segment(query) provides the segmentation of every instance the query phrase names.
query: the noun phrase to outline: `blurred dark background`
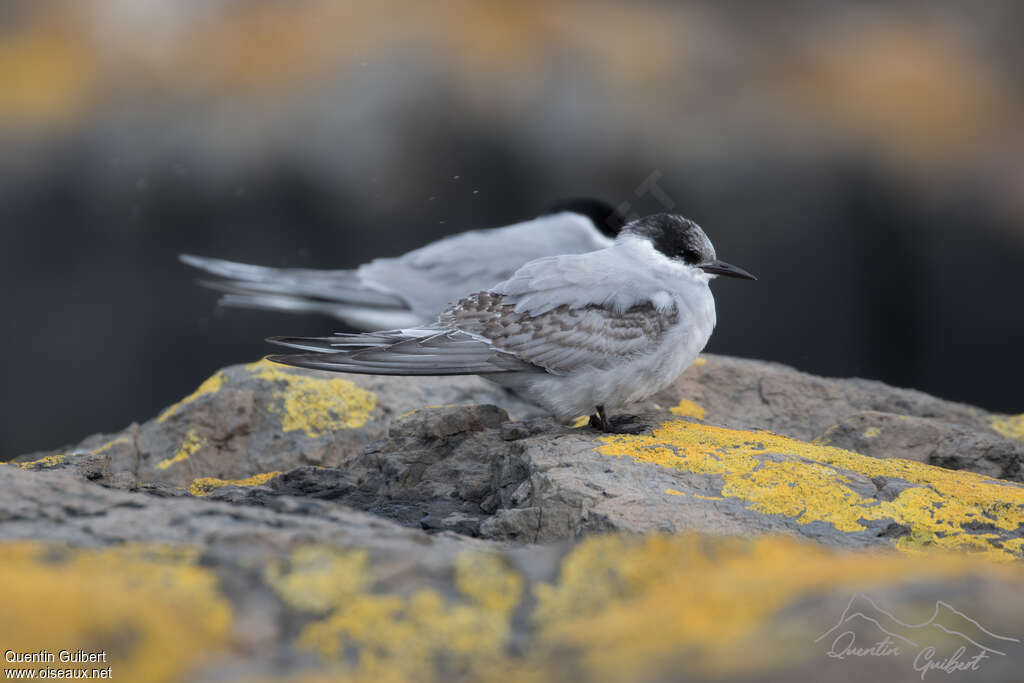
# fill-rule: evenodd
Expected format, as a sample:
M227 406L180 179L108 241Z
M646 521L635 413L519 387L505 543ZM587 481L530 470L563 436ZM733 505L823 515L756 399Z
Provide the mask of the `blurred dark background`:
M813 373L875 378L1003 412L1022 412L1024 312L1024 4L1016 2L743 2L671 3L462 1L450 3L200 0L25 0L0 3L0 239L3 321L0 458L60 445L149 418L222 366L260 357L267 334L325 334L340 328L332 319L215 308L215 293L199 289L175 256L185 251L271 265L348 268L378 255L395 255L451 232L523 220L561 196L595 195L644 213L672 208L703 224L723 257L758 274L759 283L717 281L719 324L708 351L780 361Z

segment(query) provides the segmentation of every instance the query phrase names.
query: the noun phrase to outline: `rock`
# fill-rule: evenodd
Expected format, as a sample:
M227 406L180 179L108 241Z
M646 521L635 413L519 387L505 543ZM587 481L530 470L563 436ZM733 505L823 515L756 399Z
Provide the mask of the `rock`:
M844 448L874 457L884 458L897 457L923 462L951 469L963 469L997 478L1023 481L1024 441L1013 440L963 425L947 423L933 418L912 417L874 411L865 411L848 416L826 430L819 442Z
M510 542L546 542L575 538L596 531L661 532L698 531L714 534L788 533L838 547L894 546L909 550L935 546L1015 559L1023 553L1024 487L965 473L953 475L949 467L1020 481L1024 442L1004 437L992 426L999 419L978 409L863 380L827 380L768 363L706 356L671 388L640 407L649 434L607 437L587 427L572 428L543 417L510 421L509 415L526 416L531 408L479 378L397 378L335 375L282 368L263 362L224 369L155 419L114 436L91 437L69 453L53 453L21 464L29 469L69 467L96 483L168 496L180 491L245 505L266 505L275 496L334 501L408 526Z
M1024 600L1024 490L1017 416L1003 416L870 381L821 379L775 364L707 356L673 385L634 410L648 429L640 435L611 436L557 422L479 378L388 378L330 375L257 363L224 369L158 417L115 434L91 436L73 448L24 456L0 471L0 582L7 595L0 644L29 652L85 644L109 652L117 678L128 680L289 680L293 678L421 680L661 680L694 679L807 681L868 675L884 680L921 680L914 660L966 666L974 653L986 679L1010 678L1024 655L1017 631ZM886 624L891 643L874 647L882 638L858 612ZM973 643L922 625L930 621L972 637Z
M815 439L847 416L866 411L934 419L944 423L961 425L984 433L1008 438L1013 421L1024 419L991 414L972 406L942 400L917 391L891 387L880 382L861 379L830 379L799 372L782 364L717 356L704 355L674 385L655 398L667 406L686 398L701 413L695 416L714 424L745 429L764 429L803 440ZM687 415L687 405L677 411Z
M17 461L38 463L32 467L88 466L95 481L128 489L145 483L187 488L198 478L214 478L230 481L304 465L341 466L375 440L385 435L394 418L431 404L499 404L518 417L538 410L514 398L502 389L475 377L429 378L399 378L352 376L296 370L262 361L223 369L202 383L197 390L143 425L134 425L116 435L95 435L78 445L50 453L25 455Z
M982 680L1012 680L1024 655L1018 632L1024 603L1024 567L974 560L960 555L838 551L784 537L749 539L695 535L596 535L580 542L515 548L446 533L428 535L324 500L278 495L264 498L265 505L241 505L190 496L161 497L100 487L67 471L35 472L0 467L0 580L5 590L0 639L13 653L81 649L102 654L116 681L395 680L673 681L683 679L817 681L868 675L879 681L921 680L914 663L947 661L962 646L961 663L975 661ZM877 649L874 655L836 657L854 644ZM867 614L892 633L888 647L875 646L887 635L856 614ZM34 668L73 666L35 663Z

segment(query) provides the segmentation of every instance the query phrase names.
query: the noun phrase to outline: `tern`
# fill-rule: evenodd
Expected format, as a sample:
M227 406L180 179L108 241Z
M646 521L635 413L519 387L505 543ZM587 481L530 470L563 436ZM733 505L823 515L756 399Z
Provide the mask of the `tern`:
M747 271L719 260L711 242L697 223L675 214L654 214L627 224L610 247L597 251L536 259L517 270L510 279L451 303L432 325L373 333L335 335L328 337L274 337L267 340L305 353L268 356L273 363L346 373L393 375L479 375L507 387L543 407L564 423L589 413L591 426L607 433L640 431L631 416L611 418L608 411L645 399L671 384L694 360L707 343L716 323L716 309L708 282L717 276L757 279Z
M305 313L323 313L342 320L354 329L367 331L420 325L435 321L447 304L470 292L482 290L510 278L522 265L541 257L590 252L610 246L625 221L613 207L597 199L566 199L551 206L546 213L530 220L497 228L475 230L449 236L395 258L380 258L350 270L329 270L274 268L183 254L180 260L221 279L201 283L224 292L220 305Z

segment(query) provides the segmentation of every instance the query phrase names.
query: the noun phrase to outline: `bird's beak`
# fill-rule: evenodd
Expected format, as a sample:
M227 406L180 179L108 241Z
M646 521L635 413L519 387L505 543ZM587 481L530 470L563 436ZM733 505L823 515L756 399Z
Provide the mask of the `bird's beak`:
M720 260L698 266L706 272L718 275L753 280L757 279L755 276L743 269Z

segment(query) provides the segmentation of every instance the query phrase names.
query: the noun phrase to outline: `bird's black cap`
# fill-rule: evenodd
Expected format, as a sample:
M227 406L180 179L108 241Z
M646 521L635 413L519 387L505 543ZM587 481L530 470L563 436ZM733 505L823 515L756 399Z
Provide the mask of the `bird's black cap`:
M553 203L541 215L550 215L562 212L573 212L587 217L601 233L609 237L616 237L625 223L624 216L608 203L598 199L590 198L569 198Z
M624 233L636 235L649 240L654 248L665 256L699 268L707 273L737 278L756 280L749 272L718 259L714 247L705 233L694 221L675 214L662 213L651 215L631 222L624 229Z
M716 259L714 248L705 233L694 221L675 214L661 213L647 216L630 223L626 231L649 239L656 249L670 258L678 259L690 265L710 262Z

